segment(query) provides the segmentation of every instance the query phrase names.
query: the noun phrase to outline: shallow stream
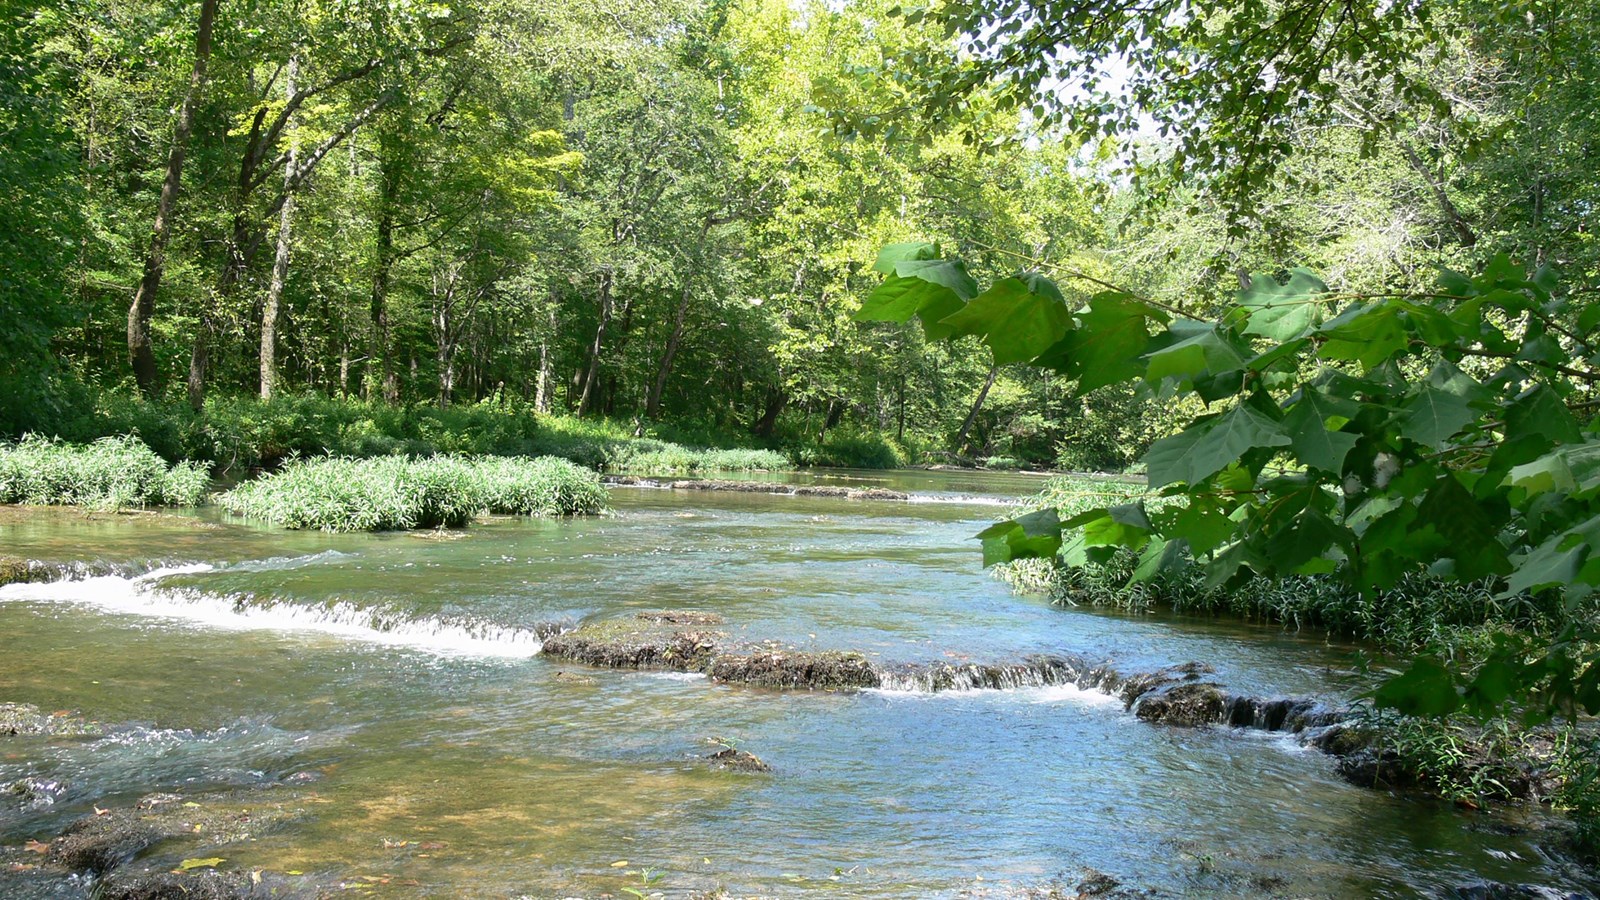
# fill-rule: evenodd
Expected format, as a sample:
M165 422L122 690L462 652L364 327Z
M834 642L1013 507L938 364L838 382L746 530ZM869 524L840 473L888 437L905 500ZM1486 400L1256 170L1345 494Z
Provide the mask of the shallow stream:
M1359 689L1349 646L1268 627L1065 609L1013 592L983 572L972 534L1039 483L1030 477L921 473L834 473L826 481L918 491L910 503L614 487L610 516L569 522L496 519L459 532L338 536L277 531L206 514L84 514L76 511L0 509L0 554L91 564L69 581L0 588L0 699L75 710L102 722L138 724L101 740L0 737L0 784L27 775L66 783L54 804L25 806L0 797L0 845L49 836L84 812L156 791L200 790L314 772L312 819L283 832L217 850L229 867L384 876L383 896L624 896L627 888L677 897L723 885L734 895L888 897L1006 896L1077 879L1088 866L1138 886L1183 893L1356 897L1422 895L1487 879L1593 889L1583 875L1543 856L1533 840L1479 814L1352 786L1337 778L1331 760L1284 737L1229 729L1180 730L1146 726L1105 695L1066 687L933 694L784 692L714 684L701 677L585 669L537 654L548 627L659 609L715 610L733 639L866 652L885 662L1015 661L1036 653L1072 653L1134 672L1194 660L1211 664L1229 689L1265 695L1345 696ZM716 739L756 753L775 768L771 776L718 771L703 764Z

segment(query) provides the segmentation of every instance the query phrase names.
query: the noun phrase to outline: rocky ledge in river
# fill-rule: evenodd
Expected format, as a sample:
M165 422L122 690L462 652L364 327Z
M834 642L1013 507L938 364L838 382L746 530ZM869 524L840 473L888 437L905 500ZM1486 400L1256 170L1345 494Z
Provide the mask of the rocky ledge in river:
M697 479L685 480L655 479L621 475L602 476L603 483L616 486L644 487L691 491L712 491L742 493L755 493L803 497L818 497L857 500L883 500L906 501L911 499L911 495L905 492L883 488L855 488L821 485L794 485L775 482Z
M1284 733L1335 758L1339 773L1354 784L1369 787L1439 793L1427 775L1394 749L1386 734L1342 708L1309 698L1261 697L1232 693L1214 679L1215 669L1198 661L1133 675L1071 655L1042 655L1011 663L923 664L883 665L853 650L804 650L773 641L728 643L721 616L701 610L642 612L628 618L594 621L549 639L543 648L546 655L599 667L700 673L717 683L790 690L850 691L876 688L927 693L1060 686L1099 691L1117 698L1139 720L1154 725L1182 728L1229 727ZM1515 759L1499 758L1487 748L1467 754L1461 777L1491 771L1508 799L1543 799L1550 789L1549 755L1539 753L1537 741L1524 742L1527 752Z

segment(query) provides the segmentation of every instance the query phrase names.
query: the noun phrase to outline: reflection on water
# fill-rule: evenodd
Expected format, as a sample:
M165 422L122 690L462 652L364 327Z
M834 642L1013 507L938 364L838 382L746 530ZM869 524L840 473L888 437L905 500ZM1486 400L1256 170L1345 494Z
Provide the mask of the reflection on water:
M1267 628L1068 611L1011 592L983 574L970 536L998 512L991 504L869 502L616 488L610 517L572 522L494 520L461 533L332 536L271 531L217 518L5 510L0 539L9 555L98 562L94 578L0 588L0 697L128 724L105 739L4 738L0 783L28 775L69 785L47 806L0 805L0 843L48 833L90 807L152 791L247 784L305 771L317 774L310 821L227 852L229 865L394 876L389 894L418 896L617 895L649 867L669 897L724 885L738 895L967 896L1048 882L1091 866L1136 884L1189 892L1338 896L1407 895L1482 878L1578 885L1525 838L1472 829L1473 817L1445 806L1402 800L1341 783L1326 758L1271 736L1148 728L1097 693L1062 687L931 695L889 691L786 694L647 673L586 671L536 655L541 635L558 624L666 607L720 611L732 639L777 640L799 647L860 649L885 662L1010 662L1035 653L1074 653L1134 670L1202 659L1232 688L1263 694L1347 693L1348 648ZM945 495L1027 493L1037 478L946 473L844 473L829 477ZM776 769L770 777L715 771L702 764L715 738L756 752Z

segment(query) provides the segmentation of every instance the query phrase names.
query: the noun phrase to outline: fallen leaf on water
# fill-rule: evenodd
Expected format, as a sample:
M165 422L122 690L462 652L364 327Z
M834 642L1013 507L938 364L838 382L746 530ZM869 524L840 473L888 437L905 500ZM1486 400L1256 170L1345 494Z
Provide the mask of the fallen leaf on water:
M28 852L43 854L49 850L49 844L35 840L28 840L23 844L23 849Z
M262 883L262 870L253 870L250 874L250 880L253 885L258 885Z
M20 872L34 870L39 868L39 866L35 864L11 863L9 867L9 871L16 872Z
M629 861L625 860L619 860L610 864L612 868L621 868L625 867L629 865Z
M182 805L186 808L199 808L201 804L191 801L187 801Z
M185 859L179 863L179 869L185 871L202 868L214 868L225 861L225 858L197 858Z
M385 838L382 842L384 849L393 849L404 848L412 845L412 842L408 840L400 840L396 841Z

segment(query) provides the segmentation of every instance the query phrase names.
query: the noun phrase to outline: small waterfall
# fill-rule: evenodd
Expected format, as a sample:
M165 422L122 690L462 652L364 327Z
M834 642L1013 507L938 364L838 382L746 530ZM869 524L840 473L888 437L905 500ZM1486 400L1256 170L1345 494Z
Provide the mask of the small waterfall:
M928 694L957 691L1006 690L1067 686L1088 690L1104 690L1115 674L1103 666L1096 666L1076 656L1038 656L1015 664L952 664L910 665L878 670L882 690Z
M417 616L385 606L364 606L342 601L313 605L246 593L221 595L194 588L164 588L159 583L165 576L216 571L208 564L156 568L138 575L96 575L43 583L23 583L0 587L0 602L26 601L82 604L115 613L168 618L225 630L254 630L314 632L378 644L413 648L445 655L522 658L538 655L546 638L564 629L563 623L541 623L525 626L481 621L468 616Z
M1344 712L1313 699L1303 698L1277 698L1265 699L1247 696L1230 695L1226 700L1223 716L1220 724L1266 731L1299 733L1307 729L1320 728L1338 723L1345 718Z

